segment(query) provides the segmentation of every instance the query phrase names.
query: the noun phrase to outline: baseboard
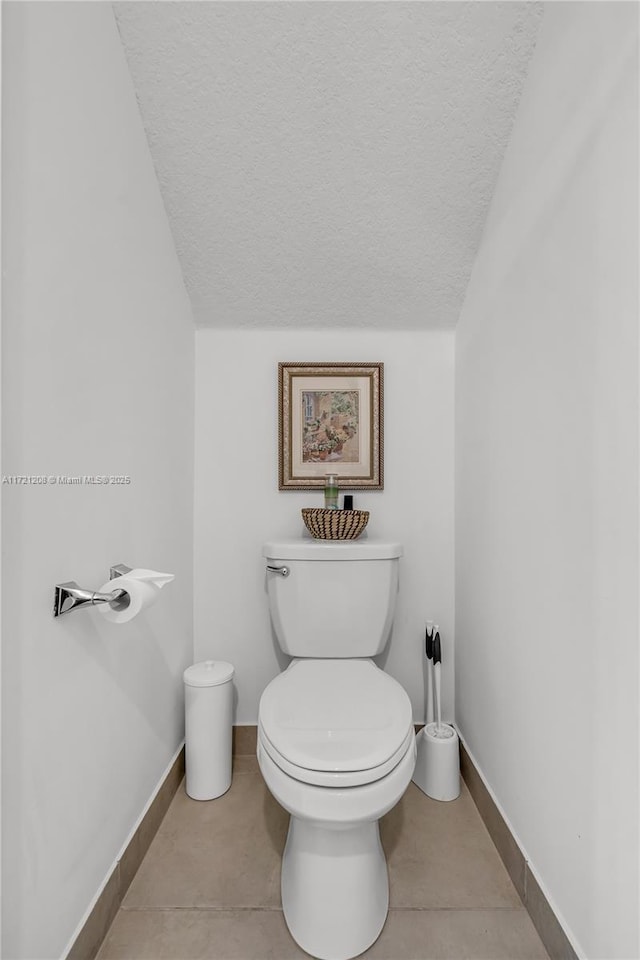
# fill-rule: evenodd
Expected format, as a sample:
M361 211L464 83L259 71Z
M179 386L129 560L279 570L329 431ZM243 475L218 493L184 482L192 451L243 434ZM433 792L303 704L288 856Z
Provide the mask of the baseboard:
M461 738L460 749L461 773L482 819L518 893L548 953L551 960L578 960L578 956L554 911L531 870L529 864L464 744Z
M65 955L66 960L94 960L128 889L160 825L183 778L185 762L183 745L176 755L128 841L75 938Z

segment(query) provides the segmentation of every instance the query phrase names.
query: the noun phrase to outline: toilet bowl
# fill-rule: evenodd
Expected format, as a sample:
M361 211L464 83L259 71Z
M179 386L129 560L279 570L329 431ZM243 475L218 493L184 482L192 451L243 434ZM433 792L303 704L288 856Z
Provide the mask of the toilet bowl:
M388 912L388 881L386 863L379 836L378 820L398 802L412 778L416 754L411 704L404 688L367 658L352 659L296 660L265 689L259 705L257 761L272 796L292 815L282 865L281 885L284 916L291 934L302 948L320 960L347 960L360 954L379 937Z

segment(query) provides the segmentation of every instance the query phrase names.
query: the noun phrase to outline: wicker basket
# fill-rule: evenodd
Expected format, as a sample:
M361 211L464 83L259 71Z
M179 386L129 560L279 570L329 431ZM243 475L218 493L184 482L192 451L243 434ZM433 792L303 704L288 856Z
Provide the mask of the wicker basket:
M326 540L352 540L357 538L365 528L369 519L369 511L314 508L303 508L301 512L305 525L314 538Z

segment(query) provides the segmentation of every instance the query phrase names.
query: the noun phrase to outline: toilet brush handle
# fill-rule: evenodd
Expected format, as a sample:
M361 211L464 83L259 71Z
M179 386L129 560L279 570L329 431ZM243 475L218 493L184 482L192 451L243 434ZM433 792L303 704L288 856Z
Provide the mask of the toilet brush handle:
M436 625L433 643L434 684L435 682L435 709L437 728L439 734L441 730L441 647L439 629Z
M442 726L441 717L441 667L440 663L434 664L435 686L435 707L437 731L439 735Z
M432 656L434 664L441 663L441 643L440 639L439 630L436 625L433 641L433 649Z
M425 721L427 724L431 722L435 719L434 701L433 658L433 649L434 625L433 621L428 620L426 625L425 638L426 672L425 713Z
M433 640L434 634L432 621L427 621L427 625L425 635L425 653L428 660L433 660Z

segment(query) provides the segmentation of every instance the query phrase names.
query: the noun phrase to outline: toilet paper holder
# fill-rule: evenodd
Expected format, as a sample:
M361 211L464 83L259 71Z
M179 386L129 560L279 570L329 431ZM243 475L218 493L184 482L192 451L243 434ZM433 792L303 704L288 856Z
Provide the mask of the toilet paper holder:
M104 603L113 603L118 610L118 601L125 607L129 601L126 591L116 589L108 593L102 593L81 588L75 581L69 581L64 583L56 584L54 590L54 597L53 616L57 617L83 607L92 606ZM123 564L118 564L110 568L110 581L126 574L133 569Z

